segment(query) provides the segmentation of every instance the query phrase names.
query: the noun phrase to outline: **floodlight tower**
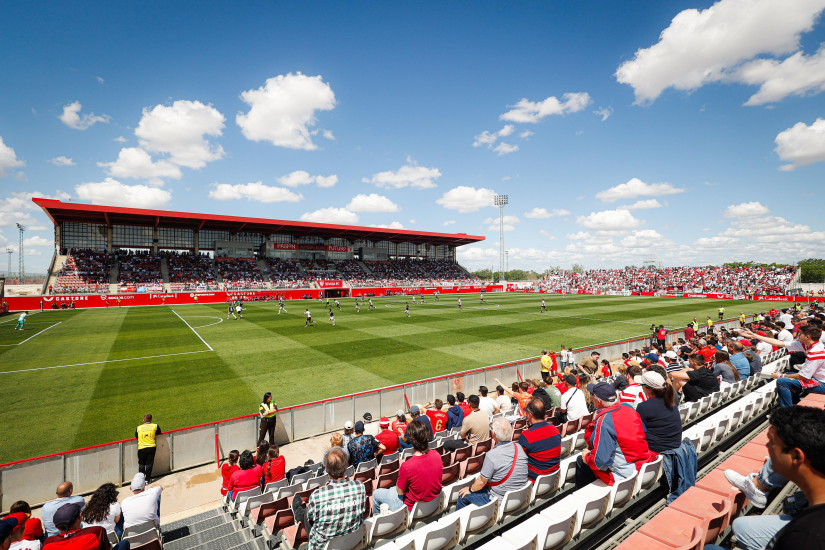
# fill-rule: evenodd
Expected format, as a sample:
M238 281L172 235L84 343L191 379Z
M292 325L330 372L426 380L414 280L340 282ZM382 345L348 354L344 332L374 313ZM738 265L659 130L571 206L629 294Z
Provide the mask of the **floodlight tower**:
M500 260L499 279L499 283L503 283L503 274L505 259L503 236L504 232L503 216L504 206L508 204L508 195L495 195L494 200L494 204L499 207L500 213L499 219L500 225Z
M506 250L505 253L505 273L509 273L509 250Z
M8 262L7 271L8 269L7 277L11 277L11 259L12 253L13 251L11 247L6 247L6 251L8 255Z
M18 267L19 269L18 284L23 284L24 276L24 250L23 246L24 242L24 236L25 226L19 223L15 224L19 230L19 254Z

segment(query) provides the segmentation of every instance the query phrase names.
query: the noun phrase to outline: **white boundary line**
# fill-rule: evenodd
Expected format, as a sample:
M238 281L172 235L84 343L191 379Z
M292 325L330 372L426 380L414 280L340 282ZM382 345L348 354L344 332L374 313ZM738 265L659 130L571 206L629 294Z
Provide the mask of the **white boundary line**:
M0 371L0 375L7 374L36 371L45 370L57 369L70 367L83 366L116 362L121 362L137 360L158 358L191 354L208 353L210 350L201 350L199 351L185 352L152 356L139 357L114 360L108 360L93 362L75 364L47 367L43 367L10 371Z
M207 343L195 329L191 327L187 321L173 310L171 311L192 330L192 332L196 334L201 341L209 348L209 351L214 351L212 347Z
M206 325L195 327L198 328L203 328L215 325L223 322L223 320L221 317L209 316L189 316L186 318L206 318L217 319L219 320L215 323L211 323Z
M62 323L62 321L60 321L45 329L20 342L16 344L8 344L0 345L1 347L17 346L21 345L46 331Z

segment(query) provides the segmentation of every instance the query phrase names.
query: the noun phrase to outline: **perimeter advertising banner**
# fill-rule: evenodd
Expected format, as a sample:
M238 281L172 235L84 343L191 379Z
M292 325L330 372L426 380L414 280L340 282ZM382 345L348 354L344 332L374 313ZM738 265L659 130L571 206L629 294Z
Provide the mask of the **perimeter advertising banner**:
M344 288L343 280L316 280L318 286L323 289L331 289Z

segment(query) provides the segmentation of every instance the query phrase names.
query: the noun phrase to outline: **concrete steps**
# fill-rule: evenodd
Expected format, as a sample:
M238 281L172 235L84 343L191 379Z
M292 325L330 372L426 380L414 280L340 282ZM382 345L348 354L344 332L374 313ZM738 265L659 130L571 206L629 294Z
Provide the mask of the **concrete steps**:
M244 529L236 522L225 521L225 522L208 529L185 536L169 542L164 542L164 550L186 550L203 547L214 548L229 549L249 541L253 538L251 531ZM216 517L207 522L215 521ZM189 527L195 529L195 524ZM217 542L223 540L222 544Z
M364 261L359 260L358 263L365 273L369 275L373 275L372 271L367 266Z
M164 292L170 292L170 281L168 265L167 258L161 258L161 272L163 284Z

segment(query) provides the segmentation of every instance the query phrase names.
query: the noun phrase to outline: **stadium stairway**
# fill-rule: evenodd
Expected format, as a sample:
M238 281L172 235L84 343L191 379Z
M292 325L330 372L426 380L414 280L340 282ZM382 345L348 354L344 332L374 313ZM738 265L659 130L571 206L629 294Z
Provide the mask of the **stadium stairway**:
M110 294L114 294L118 292L118 280L117 282L119 271L118 262L114 260L110 269L109 292Z
M582 425L563 427L563 454L559 471L507 495L503 502L455 511L454 506L457 490L473 481L486 448L475 448L459 457L444 454L446 484L440 498L427 511L423 505L412 512L412 521L404 508L395 514L368 519L363 530L336 541L329 547L344 550L383 546L388 550L448 550L482 546L488 549L566 550L598 547L605 550L615 548L664 507L665 488L657 482L662 476L661 460L650 464L637 476L612 488L595 483L578 491L574 488L575 459L584 444ZM292 519L287 503L297 491L306 498L318 483L308 479L297 485L278 488L253 498L249 507L244 499L162 526L163 546L168 550L249 548L290 550L305 546L305 533ZM684 436L691 439L698 452L700 473L698 484L722 463L748 444L766 425L765 416L775 398L775 382L762 385L771 372L787 367L787 358L777 353L769 357L762 374L737 383L700 401L680 407L683 416ZM376 486L382 484L380 480L373 482L382 466L355 474L355 478ZM443 433L435 445L442 449L441 441L454 435ZM513 418L518 430L523 421ZM371 516L371 506L368 502L367 516ZM744 452L756 452L752 446Z
M161 257L161 272L164 292L170 292L170 280L169 273L168 262L166 257Z
M217 266L217 260L212 257L211 263L216 282L221 290L225 289L222 277L219 270Z
M271 284L270 284L268 267L265 260L259 258L256 262L257 267L259 275L261 276L262 280L267 282L266 285L267 288L271 288Z
M366 264L364 261L359 260L357 263L367 275L373 275L372 271L370 269Z
M68 258L68 255L55 254L53 265L51 271L47 275L46 282L44 285L43 295L47 293L50 285L53 289L56 284L57 278L57 273L59 273L64 266Z

